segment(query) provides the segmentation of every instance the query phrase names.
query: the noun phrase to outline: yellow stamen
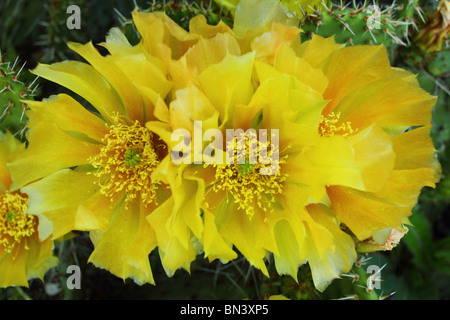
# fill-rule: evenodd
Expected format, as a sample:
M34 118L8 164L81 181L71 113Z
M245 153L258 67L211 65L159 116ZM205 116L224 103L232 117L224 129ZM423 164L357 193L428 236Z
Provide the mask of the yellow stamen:
M319 134L323 137L330 137L336 134L346 137L355 133L356 131L351 126L351 122L348 121L337 125L339 121L340 117L340 112L336 113L332 112L327 117L321 116L319 127Z
M110 198L112 202L114 197L120 193L125 192L126 196L126 203L134 199L140 194L145 207L154 201L156 196L156 189L160 182L152 180L151 175L160 162L155 149L154 137L153 133L143 126L137 121L132 125L128 125L120 121L116 116L113 124L109 126L110 131L104 138L105 146L101 148L100 153L95 156L90 158L89 161L97 170L94 175L99 178L98 183L101 188L101 193Z
M250 159L259 159L259 151L262 147L271 145L271 148L265 148L267 151L267 157L271 156L272 152L278 152L273 145L268 142L264 145L260 142L255 140L257 145L256 148L249 147L249 141L251 137L245 142L245 153L240 153L239 147L235 148L237 139L236 136L230 143L234 143L234 164L215 165L216 169L213 190L216 192L223 190L232 195L235 203L238 203L238 208L244 210L251 219L258 207L266 213L272 211L275 200L275 196L281 194L283 189L283 185L287 178L287 174L282 174L280 165L286 162L287 155L279 159L272 159L272 164L263 164L259 161L251 164ZM262 168L275 168L272 175L268 174L264 175L260 172ZM245 159L239 159L237 155L245 155ZM238 163L243 161L245 163Z
M38 221L37 217L32 215L26 214L28 199L18 192L13 193L8 193L1 195L0 206L0 244L7 253L11 253L15 246L20 243L23 239L31 236L36 232ZM25 249L29 249L28 248L25 244Z

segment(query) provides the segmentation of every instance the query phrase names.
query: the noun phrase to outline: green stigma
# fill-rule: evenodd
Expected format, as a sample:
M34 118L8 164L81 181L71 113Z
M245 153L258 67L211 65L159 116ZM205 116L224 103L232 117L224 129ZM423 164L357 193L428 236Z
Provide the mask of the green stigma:
M141 157L140 152L134 149L128 149L125 154L125 164L130 167L134 167L140 163L141 161Z
M14 210L12 210L8 212L5 217L8 222L13 222L11 221L15 220L18 215L18 212Z
M255 168L255 165L250 163L248 158L246 158L244 164L238 164L238 169L239 173L243 176L245 176L253 172Z

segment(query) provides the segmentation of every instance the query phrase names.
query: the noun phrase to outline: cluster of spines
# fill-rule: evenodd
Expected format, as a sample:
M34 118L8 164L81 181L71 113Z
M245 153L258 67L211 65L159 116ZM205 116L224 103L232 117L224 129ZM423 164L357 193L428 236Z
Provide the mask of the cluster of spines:
M365 254L366 255L359 255L358 259L355 262L350 272L341 275L342 279L339 281L349 281L352 283L349 287L352 292L345 293L345 296L338 298L338 300L383 300L389 298L395 294L395 292L391 292L386 294L379 294L380 290L377 290L379 285L381 286L382 281L381 274L386 265L379 267L378 265L369 275L370 268L367 267L368 263L371 258ZM345 284L341 286L345 288Z
M405 3L399 4L394 3L388 6L380 7L374 3L370 4L366 0L363 4L359 5L354 1L344 4L345 3L335 4L331 3L328 5L324 2L318 7L313 8L312 14L306 12L300 23L300 27L304 30L303 36L304 40L310 39L314 33L326 37L335 36L335 40L339 43L347 43L351 45L364 44L383 44L387 47L400 45L407 46L410 41L410 34L412 30L417 29L416 17L423 19L422 10L418 5L418 0L404 0Z
M83 32L79 32L76 30L72 30L67 27L66 22L69 16L66 11L73 1L67 0L59 0L57 1L50 1L44 4L47 15L44 20L39 23L43 27L44 31L38 38L35 44L36 45L42 48L42 56L38 58L43 62L55 62L56 60L60 61L76 57L67 47L67 42L71 41L80 42L85 42L86 40ZM78 1L77 5L82 7L83 13L90 8L86 6L85 0L81 1Z
M4 55L0 54L0 130L3 132L9 131L20 139L24 141L26 127L28 119L24 112L28 109L28 105L22 101L27 100L32 100L37 93L38 85L36 82L37 78L28 84L26 84L26 80L21 80L26 72L25 63L20 66L18 57L12 62L8 62L4 61Z

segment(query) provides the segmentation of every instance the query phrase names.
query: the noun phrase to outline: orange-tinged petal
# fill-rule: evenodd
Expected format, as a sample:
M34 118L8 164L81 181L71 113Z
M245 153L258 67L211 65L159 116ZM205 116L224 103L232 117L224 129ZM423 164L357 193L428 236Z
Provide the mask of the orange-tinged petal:
M431 121L432 108L435 104L436 98L432 96L422 89L407 81L397 80L380 79L380 80L367 84L355 89L344 98L341 101L334 110L335 113L340 112L342 121L350 121L353 128L363 128L373 123L383 127L394 126L419 126L429 124Z
M385 199L393 203L404 206L412 207L416 205L422 188L426 186L431 187L435 187L436 177L436 171L430 168L418 168L416 169L393 170L390 177L383 186L383 188L374 194L377 198Z
M346 95L364 85L384 77L392 75L392 71L386 50L384 46L379 45L377 46L355 46L347 47L334 51L331 56L329 61L324 69L325 74L329 80L329 84L324 94L324 99L331 100L324 111L325 116L333 111L338 104Z
M392 137L392 141L393 149L396 155L395 169L399 169L403 170L407 169L426 168L432 168L437 172L436 177L436 183L440 178L440 165L435 154L434 144L429 134L430 134L431 125L420 127Z
M293 43L296 38L299 38L299 34L301 30L295 26L290 26L277 22L273 22L270 32L266 32L260 36L256 37L251 43L251 47L252 51L256 53L255 60L261 61L272 64L275 56L280 46L289 46Z
M398 206L381 199L376 198L370 194L337 186L327 187L327 193L334 211L338 220L346 225L355 235L360 241L369 238L374 232L388 227L395 228L401 227L403 220L411 215L411 207L403 206Z
M25 149L25 144L22 143L17 139L8 131L5 133L0 132L0 194L2 194L7 190L9 190L11 185L12 181L7 163L13 159Z

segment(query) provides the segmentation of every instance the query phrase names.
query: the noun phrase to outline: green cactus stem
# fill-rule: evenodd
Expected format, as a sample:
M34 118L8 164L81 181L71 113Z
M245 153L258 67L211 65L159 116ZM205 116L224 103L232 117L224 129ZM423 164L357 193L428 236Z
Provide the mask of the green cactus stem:
M18 138L23 141L25 138L25 132L28 119L25 112L29 107L22 101L27 100L33 100L33 97L36 95L38 86L36 82L37 78L29 84L26 83L25 74L28 72L25 67L25 63L20 65L18 57L12 62L6 62L3 55L0 52L0 130L4 132L9 131Z

